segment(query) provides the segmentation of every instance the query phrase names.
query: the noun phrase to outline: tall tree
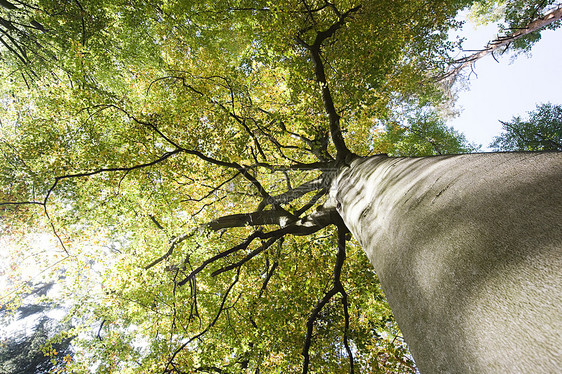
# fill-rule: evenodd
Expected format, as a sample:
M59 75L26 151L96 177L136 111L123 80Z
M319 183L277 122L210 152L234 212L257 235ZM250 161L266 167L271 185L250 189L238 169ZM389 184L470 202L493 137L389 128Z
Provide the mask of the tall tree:
M417 274L428 278L435 271L414 252L395 253L400 244L388 241L388 250L375 260L374 249L386 244L374 234L378 227L395 232L415 249L416 223L408 223L402 236L400 216L380 225L390 206L377 202L373 177L397 164L396 174L382 174L382 189L406 200L384 199L409 209L400 212L407 218L424 221L424 215L414 214L418 202L445 209L455 209L451 192L471 184L473 193L457 201L475 217L474 209L484 206L478 196L497 183L489 174L508 169L510 177L521 158L495 158L490 169L487 156L399 160L378 156L365 160L359 157L389 151L399 154L443 154L469 150L470 146L435 117L443 96L433 77L446 73L453 46L447 32L458 24L454 16L472 1L271 1L123 2L75 1L79 11L60 14L73 26L60 33L59 58L44 62L49 67L30 84L11 74L14 66L6 63L1 134L0 203L5 234L25 242L30 229L51 232L59 251L41 258L56 271L63 266L75 304L70 314L79 322L74 331L80 345L68 370L163 372L415 372L377 278L357 242L349 240L349 230L371 258L376 271L386 275L383 284L421 369L431 373L457 357L459 370L470 368L469 356L483 353L473 347L486 331L469 331L446 308L456 291L446 275L426 289L441 302L420 305L430 317L417 324L387 274ZM527 347L525 338L503 346L501 361L485 356L477 365L509 371L508 361L534 366L551 353L557 338L545 343L543 331L553 324L541 320L545 310L532 315L540 348L525 361L514 360L509 348ZM456 247L459 236L435 235L435 226L445 227L450 216L423 210L438 221L428 220L427 241L439 243L434 248ZM545 158L544 179L560 180L560 157ZM528 200L502 194L516 209L525 210L537 189L527 188ZM495 267L470 269L482 272L481 281L497 279L500 259ZM556 216L536 221L548 225L549 238L557 241ZM429 356L420 335L431 333L430 348L443 354ZM404 259L404 269L386 268L382 262ZM464 249L478 256L502 248L500 239L489 252ZM411 292L412 307L425 300L420 293ZM474 302L457 307L481 307L490 315L489 305ZM401 287L415 286L418 278L404 277ZM377 124L392 124L381 139ZM454 250L452 262L471 259ZM461 178L466 166L475 169L468 180ZM527 165L520 173L538 180ZM81 27L89 19L101 20L93 27ZM498 231L495 215L489 222ZM446 329L435 325L441 318Z
M558 327L562 321L557 312L562 291L561 282L562 194L559 186L562 179L562 153L496 153L426 158L396 158L376 157L355 160L340 176L334 196L339 213L374 265L392 308L421 372L433 373L440 372L494 373L507 372L550 373L560 364Z

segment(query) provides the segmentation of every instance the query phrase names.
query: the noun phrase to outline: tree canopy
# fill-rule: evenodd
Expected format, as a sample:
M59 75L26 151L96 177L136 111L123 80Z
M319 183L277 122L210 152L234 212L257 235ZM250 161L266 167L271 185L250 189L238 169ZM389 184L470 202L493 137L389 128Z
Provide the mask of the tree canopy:
M5 294L13 308L29 279L25 274L29 262L47 270L35 277L48 276L66 285L62 298L73 301L67 318L74 326L51 339L51 345L74 337L75 352L66 359L68 372L221 372L416 372L369 261L332 210L323 206L333 175L351 154L427 155L466 152L475 149L462 136L447 128L439 117L439 109L446 101L440 80L452 66L456 44L448 39L448 31L460 25L455 16L474 1L367 1L239 0L158 2L150 0L0 1L0 31L2 67L0 142L0 231L12 248L14 281ZM529 14L529 23L550 13L552 2L532 2ZM41 232L51 239L46 250L34 244Z
M496 137L490 146L495 150L502 151L562 151L562 106L548 103L539 105L536 110L528 113L528 119L523 119L519 116L513 117L511 121L500 121L503 129L503 133Z

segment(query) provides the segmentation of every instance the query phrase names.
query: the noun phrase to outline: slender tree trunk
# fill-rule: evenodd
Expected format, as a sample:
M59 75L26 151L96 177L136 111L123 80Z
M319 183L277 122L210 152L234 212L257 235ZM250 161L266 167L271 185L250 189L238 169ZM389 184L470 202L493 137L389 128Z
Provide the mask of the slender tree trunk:
M558 373L562 363L562 153L492 153L418 158L388 158L380 156L356 160L341 173L332 190L339 212L347 226L365 250L378 275L391 307L419 368L422 373Z
M481 50L473 54L454 61L451 65L451 67L448 72L436 80L441 80L455 76L462 70L467 67L474 64L478 60L499 49L508 47L511 43L518 39L531 33L544 28L555 22L562 20L562 6L559 6L552 10L544 16L531 22L525 27L514 32L497 38L492 41Z

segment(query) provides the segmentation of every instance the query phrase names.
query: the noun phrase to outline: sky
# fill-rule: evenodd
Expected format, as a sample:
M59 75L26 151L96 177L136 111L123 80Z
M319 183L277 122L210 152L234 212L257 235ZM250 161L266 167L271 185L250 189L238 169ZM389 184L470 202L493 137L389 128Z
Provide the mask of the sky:
M476 75L471 75L467 89L459 93L456 107L461 111L460 116L448 121L448 125L463 133L470 142L482 145L482 150L486 151L494 136L500 135L501 125L498 121L509 121L515 116L527 117L527 112L534 110L537 104L549 102L553 104L562 104L562 28L555 30L544 30L540 41L533 47L529 56L521 54L512 62L512 55L498 58L499 64L489 55L476 62L474 69ZM473 24L466 24L465 31L469 37L464 46L465 49L480 49L498 34L493 26L479 27L475 30Z

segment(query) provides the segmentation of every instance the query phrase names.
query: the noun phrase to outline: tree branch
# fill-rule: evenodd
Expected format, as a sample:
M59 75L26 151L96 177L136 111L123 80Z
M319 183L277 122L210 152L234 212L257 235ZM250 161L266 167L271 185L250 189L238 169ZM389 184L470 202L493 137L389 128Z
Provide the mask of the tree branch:
M504 36L500 36L491 42L483 49L473 54L454 61L451 65L451 69L441 76L434 78L437 81L441 81L456 76L460 71L469 66L472 66L476 61L497 50L503 47L507 47L514 41L524 36L541 29L553 23L562 19L562 4L555 9L551 11L544 16L531 22L526 26L513 33Z
M129 172L134 170L143 168L155 165L165 160L174 155L183 152L189 153L187 151L181 148L178 148L172 151L167 152L158 158L154 160L149 162L128 167L123 167L101 168L92 171L73 174L69 174L55 177L55 181L48 191L44 199L43 204L46 205L49 198L52 192L56 187L61 180L75 178L87 177L92 176L103 173L110 172L124 171Z
M227 271L234 269L239 268L254 257L266 250L274 244L278 239L282 239L282 237L273 237L256 249L248 254L244 258L237 262L219 269L215 271L210 275L214 277L221 274Z
M319 206L316 211L307 216L289 224L277 230L265 232L259 230L255 231L251 234L241 243L204 261L199 267L195 269L184 279L177 284L181 286L187 283L210 264L248 247L257 238L270 240L249 254L233 266L230 265L223 269L212 274L217 275L225 271L237 268L269 247L277 240L288 234L299 236L304 236L309 235L331 224L338 222L336 217L337 213L334 206Z
M101 106L105 108L113 108L125 114L128 118L141 125L151 129L170 144L174 146L175 150L171 152L168 152L160 158L166 158L172 155L172 154L181 152L195 156L202 160L218 166L235 169L241 173L246 179L252 183L264 199L271 199L271 197L256 178L249 173L250 169L234 162L229 162L216 159L205 155L201 152L196 150L188 149L182 147L164 134L151 122L143 121L137 118L122 108L112 104ZM124 170L131 171L126 168L114 168L112 169L105 169L101 171L115 171ZM181 77L173 77L175 78L183 80L185 86L185 78ZM142 166L150 166L150 164L146 164ZM203 94L196 90L197 93ZM127 168L132 170L134 168ZM193 89L190 85L189 88Z
M312 337L314 325L319 316L319 314L326 304L339 292L342 296L342 302L344 310L344 334L343 338L345 347L349 357L350 363L350 373L354 374L354 363L352 351L349 345L348 337L349 323L349 316L347 299L347 295L341 281L341 273L346 257L346 236L349 232L343 223L338 223L338 247L336 259L333 272L333 280L332 287L322 298L317 304L311 313L307 321L307 330L302 352L303 358L303 374L308 373L310 360L309 352L312 342Z
M233 281L230 285L222 298L220 306L214 319L209 323L205 329L193 337L183 344L173 353L164 369L164 373L170 373L172 372L169 368L171 364L173 367L173 361L179 352L180 352L192 342L197 339L198 339L208 331L215 325L223 311L228 297L233 288L239 280L240 270L239 268Z
M199 267L194 270L184 279L177 284L180 286L182 286L192 279L200 272L204 269L210 264L222 258L246 248L257 238L261 238L263 235L263 231L256 231L251 234L241 243L204 261Z
M324 107L329 119L330 131L331 137L337 152L336 161L344 161L348 156L352 155L351 151L347 148L341 131L340 120L341 118L336 110L332 94L328 83L326 77L324 65L321 56L321 47L323 42L334 35L347 21L347 17L361 9L361 4L342 14L337 22L332 25L326 30L317 33L313 44L308 44L299 36L296 37L296 41L310 52L310 55L314 65L314 71L317 81L320 83Z
M170 256L173 252L176 246L194 235L196 231L195 230L191 232L180 236L175 238L170 241L170 246L167 252L163 255L149 264L144 267L145 270L147 270L161 262Z
M330 183L326 180L326 176L322 174L322 176L306 182L281 194L271 197L274 201L280 204L287 204L294 200L299 198L310 192L323 189ZM263 210L270 202L264 200L258 205L257 211ZM301 214L296 214L297 218Z
M248 225L255 226L274 224L282 226L297 220L295 216L287 214L283 211L275 210L269 210L265 211L258 211L250 213L246 213L234 214L221 217L209 222L205 226L214 231L218 231L222 229L237 227L243 227Z

